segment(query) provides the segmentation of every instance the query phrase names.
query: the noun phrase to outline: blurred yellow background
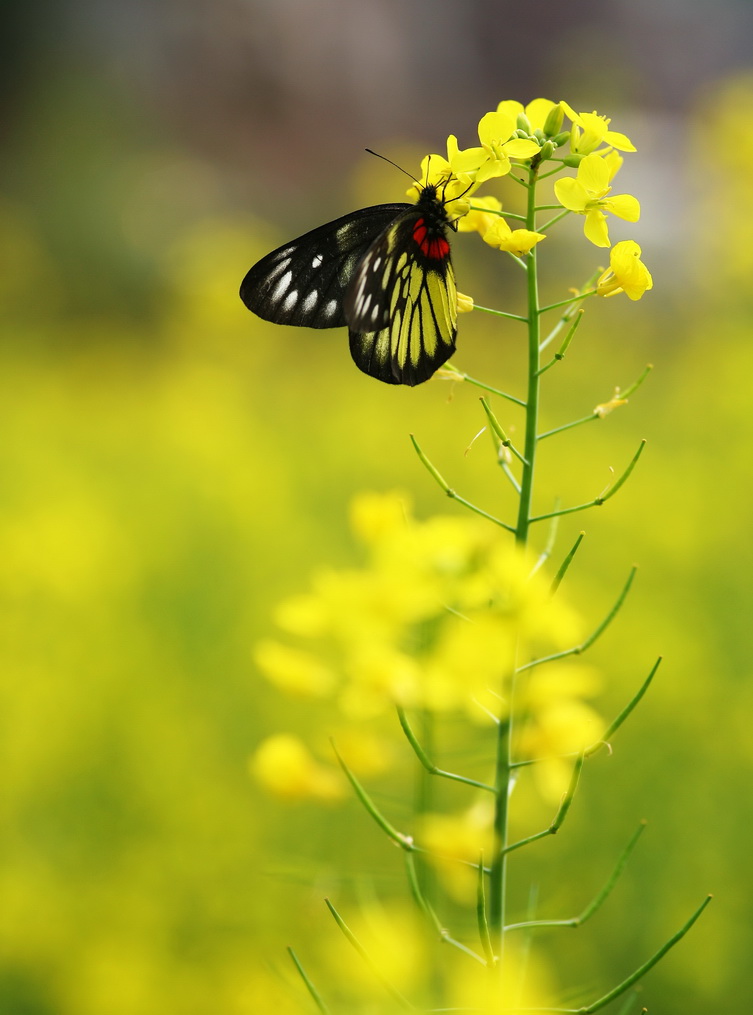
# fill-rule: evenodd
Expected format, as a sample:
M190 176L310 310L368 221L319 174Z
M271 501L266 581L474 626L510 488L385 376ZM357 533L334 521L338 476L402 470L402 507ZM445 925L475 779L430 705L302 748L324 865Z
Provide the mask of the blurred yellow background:
M436 380L413 391L379 385L352 366L345 333L284 330L254 319L238 301L238 284L249 266L273 245L364 204L403 200L404 178L362 152L369 145L415 172L422 153L442 150L448 132L472 145L477 119L504 98L550 97L610 115L638 146L619 182L643 202L643 221L613 233L638 239L656 287L639 305L620 298L591 307L565 362L546 377L545 427L586 414L652 362L656 369L626 410L560 438L542 457L542 496L577 503L597 494L645 436L650 445L629 485L601 511L568 519L559 530L563 554L581 527L589 533L569 579L572 599L596 623L637 560L639 579L619 622L593 651L607 683L601 713L616 712L662 653L666 658L653 689L615 743L615 755L592 765L565 831L519 863L520 879L537 881L550 916L575 914L596 891L641 817L650 826L613 898L590 926L546 945L560 978L596 996L650 956L710 890L716 899L692 933L645 982L650 1011L688 1015L748 1012L753 1004L751 737L751 352L753 17L747 5L713 0L550 4L260 0L121 5L103 0L39 1L16 7L5 42L0 211L0 769L0 1010L9 1015L240 1015L289 1010L287 943L303 954L328 921L321 899L376 866L390 894L402 877L378 833L353 802L324 812L316 803L286 807L263 796L248 778L247 758L261 738L280 728L306 728L311 714L269 690L253 667L252 651L280 597L303 587L314 565L353 561L346 503L360 488L412 490L418 516L454 510L416 460L407 435L413 432L454 487L487 506L501 498L487 442L464 453L483 423L476 390ZM515 390L522 353L518 332L473 315L461 319L459 368ZM507 300L508 266L469 235L453 241L459 287L489 306ZM577 223L565 223L551 297L580 282L596 263Z

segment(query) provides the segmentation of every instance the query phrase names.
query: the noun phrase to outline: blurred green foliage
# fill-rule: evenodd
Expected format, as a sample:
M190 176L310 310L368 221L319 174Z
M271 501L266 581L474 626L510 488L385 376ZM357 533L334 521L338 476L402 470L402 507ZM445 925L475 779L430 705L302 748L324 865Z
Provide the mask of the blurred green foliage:
M483 425L477 390L436 380L416 390L391 389L362 376L350 362L344 332L300 333L262 324L245 311L235 293L247 266L284 236L260 218L230 215L214 197L222 184L209 170L153 142L124 160L121 133L98 134L96 110L70 101L86 128L72 137L50 116L59 141L58 184L36 207L18 182L0 205L2 330L0 353L0 764L3 774L0 886L0 1010L11 1015L238 1015L294 1011L302 990L287 966L283 945L293 942L304 961L329 924L321 899L328 890L347 898L349 883L377 868L380 887L398 887L400 872L385 843L353 801L331 811L309 803L287 807L262 797L247 778L247 757L263 735L327 719L279 698L254 672L250 653L279 597L300 588L316 563L352 560L345 505L356 489L410 488L420 514L452 511L417 461L407 436L412 431L448 481L470 498L503 513L507 495L487 441L470 442ZM699 155L676 168L693 199L695 231L690 255L676 246L659 260L642 244L657 287L639 306L616 300L591 307L565 362L547 374L546 426L585 414L653 362L656 371L625 410L553 440L541 462L541 503L577 503L598 493L646 435L650 448L627 487L602 510L566 520L559 533L563 553L582 526L589 533L568 578L570 596L588 619L599 620L635 560L642 569L623 615L592 653L608 684L600 711L609 716L630 696L659 653L667 657L653 690L606 756L589 765L566 830L518 861L521 907L532 878L554 917L575 914L600 886L640 817L650 826L615 895L593 925L544 945L554 965L587 989L625 977L680 925L708 890L718 897L702 921L645 984L652 1010L687 1014L751 1009L751 816L750 509L753 429L748 392L753 365L748 239L733 227L751 183L749 159L736 162L734 187L723 161L716 178ZM521 353L515 330L474 315L462 319L458 367L514 390ZM482 300L490 254L475 272L470 237L455 241L460 288ZM736 119L753 111L753 86L739 82L709 100L709 111L736 103ZM704 245L703 223L715 217L727 223L725 243ZM515 427L514 413L497 406L504 426ZM483 302L499 300L489 282Z

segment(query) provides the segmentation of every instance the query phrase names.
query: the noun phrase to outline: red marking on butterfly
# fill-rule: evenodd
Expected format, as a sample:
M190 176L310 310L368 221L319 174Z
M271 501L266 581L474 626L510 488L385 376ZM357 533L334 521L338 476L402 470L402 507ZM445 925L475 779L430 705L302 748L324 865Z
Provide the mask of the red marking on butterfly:
M448 256L450 252L450 245L444 236L439 236L429 237L426 223L424 218L419 218L414 225L413 230L413 237L423 254L430 259L438 261L444 261Z

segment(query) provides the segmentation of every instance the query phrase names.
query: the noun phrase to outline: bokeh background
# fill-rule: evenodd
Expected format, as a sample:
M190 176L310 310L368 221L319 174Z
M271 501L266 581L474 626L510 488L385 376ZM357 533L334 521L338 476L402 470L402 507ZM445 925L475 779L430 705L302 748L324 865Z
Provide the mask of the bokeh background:
M253 786L246 763L257 742L275 729L307 729L312 713L266 687L252 664L253 645L270 630L274 602L304 585L316 564L354 562L346 505L357 489L410 490L420 516L451 509L416 460L406 434L415 431L455 487L487 504L498 494L487 444L464 453L481 424L476 391L435 381L412 392L377 384L351 366L344 333L282 330L253 319L236 298L239 280L256 258L289 237L364 204L403 199L404 179L362 152L369 145L416 172L421 154L442 149L448 132L471 145L478 118L504 98L550 97L608 114L639 147L619 178L644 204L640 225L612 233L639 239L656 287L639 305L618 298L591 309L565 364L548 375L547 425L585 414L653 362L655 371L627 409L563 438L547 460L543 494L576 502L595 495L645 436L650 446L630 484L601 511L562 524L563 549L582 526L588 533L568 588L583 615L598 620L635 560L641 565L633 596L592 657L604 672L603 714L620 708L660 652L666 658L654 688L606 758L593 765L565 831L528 862L554 916L577 912L600 884L640 817L650 826L612 901L593 924L550 946L553 975L595 997L653 953L710 890L716 899L694 930L645 981L649 1010L682 1015L748 1012L753 1004L753 873L750 493L753 157L753 7L741 0L591 0L523 4L497 0L140 0L31 0L10 10L1 54L0 335L0 771L0 1010L11 1015L243 1015L285 1008L286 943L305 954L328 920L321 899L370 868L397 891L400 870L358 805L280 804ZM519 335L474 317L462 319L460 367L509 388L520 380ZM504 304L509 271L470 235L454 242L459 286L487 304ZM579 283L596 262L576 223L567 223L556 289Z

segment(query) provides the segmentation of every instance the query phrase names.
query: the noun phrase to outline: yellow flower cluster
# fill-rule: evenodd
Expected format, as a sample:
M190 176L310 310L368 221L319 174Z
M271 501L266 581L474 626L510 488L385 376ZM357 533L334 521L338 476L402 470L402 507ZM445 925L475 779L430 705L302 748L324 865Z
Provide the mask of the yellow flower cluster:
M636 198L628 194L612 194L612 181L623 163L621 152L634 152L635 148L628 137L611 129L609 119L594 112L576 112L566 102L537 98L526 106L511 100L500 102L496 110L486 113L478 124L479 145L460 150L455 134L447 138L447 155L432 154L424 158L421 165L421 179L438 187L446 204L452 202L459 231L477 231L490 246L523 257L545 238L546 234L527 228L513 229L504 219L501 201L494 197L476 197L475 192L485 182L509 174L514 165L534 165L549 159L577 169L576 176L559 179L554 184L555 197L566 211L584 216L584 234L595 246L610 247L607 213L633 223L640 218L640 205ZM620 257L611 268L614 283L608 293L623 292L638 300L651 285L649 273L641 263L639 270L632 261L623 286L621 270L628 263ZM562 130L565 115L572 121L570 130ZM569 143L569 155L561 151ZM415 187L408 193L415 198ZM602 286L598 294L607 295Z
M440 711L466 710L481 717L480 702L504 699L507 681L520 657L569 645L578 635L577 619L561 601L551 599L545 579L532 571L531 560L474 519L437 516L422 523L412 518L407 498L397 493L359 495L352 504L351 525L368 552L366 565L359 569L322 571L314 576L311 591L283 601L276 611L277 626L298 640L296 646L269 639L256 646L256 663L266 677L287 692L312 696L334 696L341 710L350 717L369 717L395 705Z
M560 597L551 598L549 585L527 555L473 518L438 516L422 522L413 518L407 496L396 492L360 494L351 504L351 525L367 556L362 568L321 571L314 575L310 591L281 601L274 616L286 639L265 639L255 647L255 662L263 675L288 695L334 700L346 725L337 737L340 747L349 736L348 723L359 722L359 740L347 750L349 764L356 771L373 774L389 762L390 746L366 734L361 720L379 716L396 705L439 712L463 712L481 724L508 713L514 670L522 662L572 646L583 636L578 618ZM582 665L556 663L546 666L544 682L537 669L518 679L516 702L521 757L555 759L541 768L540 787L548 797L562 792L568 768L559 758L599 739L599 719L583 701L593 690L593 677ZM298 738L280 733L261 743L251 762L252 773L271 793L288 798L314 797L329 801L341 796L344 786L340 772L318 761Z

